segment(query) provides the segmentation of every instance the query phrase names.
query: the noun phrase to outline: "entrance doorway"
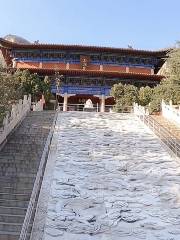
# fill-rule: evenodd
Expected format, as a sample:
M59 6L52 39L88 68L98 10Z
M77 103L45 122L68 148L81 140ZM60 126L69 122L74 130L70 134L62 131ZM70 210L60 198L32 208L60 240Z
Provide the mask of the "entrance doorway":
M90 99L92 102L94 109L94 111L99 111L100 104L100 100L99 98L92 95L77 95L73 96L70 96L68 99L68 110L71 111L83 111L84 109L85 104L88 99Z
M74 95L70 94L66 94L66 95L63 96L63 95L57 97L58 105L60 110L63 111L84 111L84 107L87 100L89 99L91 100L93 105L94 111L99 112L108 112L111 110L112 110L114 103L115 103L113 98L112 97L108 97L108 98L104 96L104 103L102 103L102 96L87 95L79 94ZM102 104L104 104L103 111L102 110Z

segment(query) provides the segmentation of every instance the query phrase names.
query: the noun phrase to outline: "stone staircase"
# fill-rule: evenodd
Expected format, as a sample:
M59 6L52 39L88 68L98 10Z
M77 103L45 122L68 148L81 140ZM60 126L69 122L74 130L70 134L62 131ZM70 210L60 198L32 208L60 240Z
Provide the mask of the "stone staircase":
M152 115L152 118L162 126L169 131L172 135L176 137L177 141L180 142L180 127L176 124L168 120L161 115Z
M53 122L55 111L45 111L43 112L30 112L20 125L9 138L7 142L0 152L0 240L18 240L22 226L25 216L32 190L41 157L48 134L51 126Z

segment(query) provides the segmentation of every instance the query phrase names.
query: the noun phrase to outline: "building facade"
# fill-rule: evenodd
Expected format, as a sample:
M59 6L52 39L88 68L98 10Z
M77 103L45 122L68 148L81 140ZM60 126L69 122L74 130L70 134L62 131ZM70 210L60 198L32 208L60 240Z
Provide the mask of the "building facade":
M83 104L87 99L91 99L94 105L98 105L102 112L105 111L105 105L114 105L114 100L110 95L110 91L112 86L117 83L133 84L139 87L144 86L154 86L158 84L163 77L163 76L156 74L164 62L166 51L153 51L137 50L130 48L125 49L121 48L100 47L92 46L70 45L44 44L35 43L33 44L29 43L15 42L0 38L0 48L2 57L7 67L15 69L28 69L29 71L38 73L42 77L47 75L50 77L52 85L51 90L53 94L58 96L59 103L63 105L63 109L64 111L68 110L68 103L73 110L73 104ZM61 84L58 88L56 81L56 72L61 76Z

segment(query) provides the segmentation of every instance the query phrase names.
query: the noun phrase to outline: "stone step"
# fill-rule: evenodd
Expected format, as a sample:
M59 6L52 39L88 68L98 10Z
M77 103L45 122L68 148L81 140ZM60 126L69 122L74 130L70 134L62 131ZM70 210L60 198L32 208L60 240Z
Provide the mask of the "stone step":
M0 173L2 171L3 173L7 171L12 171L10 170L17 172L22 172L33 173L37 173L37 170L39 166L39 162L35 164L33 164L33 162L31 163L21 163L23 164L19 163L15 164L16 163L1 163L0 169Z
M41 154L35 151L30 152L26 152L24 149L24 152L17 152L5 151L5 150L1 152L1 156L0 158L7 158L9 160L22 159L22 161L24 157L24 160L29 157L31 156L32 158L36 158L40 159L38 158L42 155ZM31 154L30 156L28 155Z
M18 143L25 145L31 144L33 145L37 145L35 144L39 145L43 143L46 139L46 137L45 136L49 133L47 132L40 132L34 135L26 133L23 134L19 132L15 134L9 139L10 144L15 142L17 143L17 141L15 140L19 140L18 141Z
M5 145L5 147L1 150L1 154L7 154L9 152L14 151L15 154L18 154L21 150L24 155L27 151L27 153L32 152L32 153L41 152L41 150L44 146L45 145L45 141L42 141L41 139L41 143L37 144L37 145L31 141L26 145L19 143L19 140L18 143L22 146L15 146L12 142L12 144ZM24 141L26 141L25 139ZM32 145L34 146L31 146Z
M30 160L30 155L28 158L20 159L22 158L9 159L6 157L5 156L2 160L1 158L0 161L1 165L5 164L10 165L14 164L14 166L18 165L31 166L36 165L34 164L38 165L40 161L41 157L40 155L38 158L33 158L33 156Z
M0 208L0 214L10 214L15 215L13 214L21 215L25 215L25 214L27 210L27 208L18 207L14 207L6 206L1 205Z
M43 120L39 120L41 121L41 124L40 124L36 126L35 126L33 122L28 126L26 123L24 126L22 125L21 124L19 128L18 131L15 131L12 138L14 138L16 136L24 135L24 137L28 135L29 135L30 138L32 136L37 137L40 135L44 133L47 133L49 131L50 127L51 126L47 124L49 123L44 123L44 121ZM36 118L36 122L38 121ZM27 138L26 138L27 140L29 139ZM33 121L35 122L34 119Z
M39 159L33 159L33 157L30 161L30 159L24 159L24 161L21 159L15 159L14 161L10 161L10 160L6 162L4 161L7 159L5 159L1 161L2 165L4 164L8 164L5 166L13 166L14 164L14 167L18 167L22 166L22 168L30 167L29 168L29 169L33 169L33 167L37 168L37 166L38 166L41 159L41 157L37 158Z
M17 189L17 187L8 187L0 186L0 191L2 192L3 190L3 193L19 193L17 194L21 193L26 194L31 194L32 190L32 187L31 189L25 188L21 188Z
M35 169L33 170L37 172L37 169L39 165L39 162L31 163L22 163L21 165L21 162L17 163L9 163L5 162L5 159L3 164L1 161L0 166L0 172L1 170L3 171L7 169L10 170L25 171L29 172L30 169Z
M0 199L11 200L18 200L29 201L30 197L30 194L18 193L0 193Z
M49 125L48 128L44 129L43 130L41 126L38 126L38 129L36 129L31 125L29 129L28 129L27 125L25 130L25 125L24 127L22 126L20 127L18 133L17 131L12 135L11 139L15 140L15 136L16 137L19 139L20 137L26 140L27 141L32 140L34 139L32 138L36 138L34 140L39 139L40 139L40 137L46 138L45 137L44 132L46 135L49 131L50 127Z
M16 173L15 171L11 173L7 172L6 174L6 172L4 173L0 172L0 177L4 177L8 176L15 177L19 177L19 178L23 177L23 178L27 176L30 177L35 178L36 176L36 174L32 173L24 173L26 172L22 173L24 172L18 173Z
M7 199L9 200L5 199L0 199L0 206L14 207L27 208L29 201L21 200Z
M19 238L20 233L18 232L14 232L4 231L0 231L0 240L18 240Z
M28 176L24 177L12 177L8 176L6 177L0 177L0 185L3 184L3 186L8 187L15 186L19 184L22 185L24 184L26 187L29 183L32 184L33 184L35 179L36 178Z
M7 156L9 155L5 156L1 156L0 163L5 163L7 160L7 163L16 163L16 161L18 165L18 163L22 164L24 162L26 164L30 163L29 164L32 162L33 163L39 161L40 161L41 157L41 154L34 156L32 155L34 154L30 155L32 153L29 153L29 155L23 155L23 154L20 156L13 153L13 155L9 156L11 155Z
M28 155L24 157L25 156L13 155L13 154L11 155L3 156L3 153L0 158L0 163L5 163L3 162L12 163L21 163L21 165L24 161L27 164L28 163L40 161L41 157L41 156L40 153L38 157L35 157Z
M5 162L5 158L3 162L0 162L0 169L4 170L7 169L12 170L10 169L19 170L25 171L27 170L28 172L32 172L34 171L29 171L32 169L36 171L37 173L37 169L39 165L39 162L36 161L35 163L35 161L27 163L28 162L24 162L23 164L23 160L21 163L20 161L16 163L17 162Z
M6 145L8 146L4 145L6 146L1 150L1 153L7 153L8 151L12 151L16 150L18 154L19 149L20 150L22 150L22 153L29 152L33 151L31 152L35 153L36 151L40 151L39 149L43 148L45 142L42 142L42 140L40 145L39 143L37 147L34 142L33 144L32 142L32 141L28 143L30 144L27 144L27 146L23 145L20 147L18 146L17 148L16 146L12 144L13 145ZM30 146L28 147L28 145L33 145L35 145L31 148Z
M34 166L33 171L34 169L33 173L32 170L30 173L31 167L31 165L27 167L23 167L19 165L19 167L17 166L16 165L13 169L13 165L11 168L11 166L7 167L9 166L0 167L0 176L11 176L13 174L17 175L18 174L20 176L25 173L27 176L27 174L29 175L30 174L34 176L36 176L37 170L38 168L37 167L35 168Z
M29 189L33 188L34 180L32 183L32 181L30 182L20 182L8 183L4 183L0 182L0 188L1 190L5 188L5 187L9 188L8 187L15 189L14 191L18 190L16 191L18 191L22 189Z
M6 231L11 232L16 232L20 234L21 229L22 225L22 223L12 223L0 222L0 231L8 232Z
M11 223L23 223L25 216L25 214L21 215L15 214L4 214L0 213L0 222Z
M41 159L41 155L40 153L35 155L36 156L31 155L31 153L30 153L26 155L22 153L22 155L21 155L18 153L9 153L9 155L7 154L1 154L0 159L0 163L6 163L4 162L11 163L21 163L21 165L24 161L25 164L33 162L32 163L36 162L35 163Z
M0 170L2 167L2 170L6 168L9 169L7 168L12 169L10 168L17 169L30 169L28 170L34 169L36 170L40 161L36 160L38 161L27 162L19 161L17 163L15 162L5 162L5 158L4 161L0 163ZM30 170L29 172L31 172Z
M18 173L22 172L31 173L37 173L38 166L33 166L33 164L31 165L21 166L20 164L18 165L9 164L9 166L6 164L3 165L5 166L1 165L0 168L0 172L2 172L4 176L4 173L9 172ZM33 171L30 170L33 169Z
M44 135L46 134L44 133L40 134L40 133L36 135L31 135L26 133L22 134L18 133L18 134L12 136L10 140L11 141L13 142L16 141L17 138L20 144L22 144L20 143L24 144L24 142L31 144L40 144L44 142L45 142L46 138Z

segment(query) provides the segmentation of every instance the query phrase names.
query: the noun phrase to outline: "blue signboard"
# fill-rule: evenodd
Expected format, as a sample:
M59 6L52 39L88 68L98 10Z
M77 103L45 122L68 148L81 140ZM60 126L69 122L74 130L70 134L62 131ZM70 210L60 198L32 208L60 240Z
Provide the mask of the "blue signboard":
M111 87L105 86L100 87L96 86L69 86L65 85L63 86L59 89L58 90L54 84L51 88L51 92L54 93L64 94L65 93L70 94L74 94L91 95L103 95L108 96L110 95L110 91Z

